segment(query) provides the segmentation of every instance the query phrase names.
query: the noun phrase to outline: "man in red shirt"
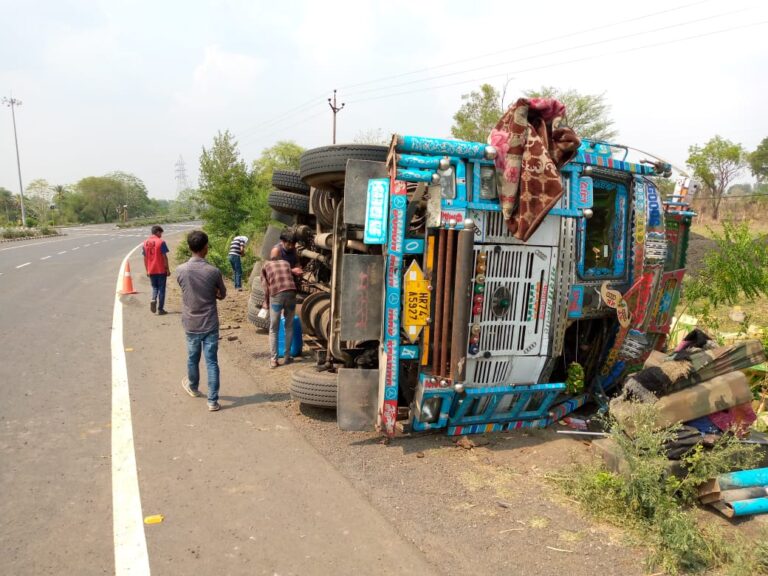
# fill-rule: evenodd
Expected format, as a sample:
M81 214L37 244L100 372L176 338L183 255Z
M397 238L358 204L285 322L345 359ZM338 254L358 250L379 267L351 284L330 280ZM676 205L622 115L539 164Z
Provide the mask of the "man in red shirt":
M150 304L150 309L152 313L157 312L158 316L167 314L164 308L167 278L170 274L168 259L167 255L169 250L164 240L162 240L163 228L158 225L154 225L151 230L151 236L144 242L142 250L146 272L150 279L152 287L152 296Z
M265 295L263 308L269 310L270 320L269 334L270 354L270 368L278 368L278 333L281 315L285 316L285 365L290 363L294 360L289 353L293 335L293 325L296 303L296 286L290 264L278 256L274 256L262 266L261 280Z

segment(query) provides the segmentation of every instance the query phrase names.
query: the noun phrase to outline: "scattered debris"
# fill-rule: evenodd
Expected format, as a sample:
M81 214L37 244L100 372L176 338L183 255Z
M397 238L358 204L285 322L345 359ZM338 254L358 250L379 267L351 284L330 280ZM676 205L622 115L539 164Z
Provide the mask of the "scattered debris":
M235 341L239 339L239 337L235 335L229 335L231 336L227 336L227 340L230 341Z
M156 514L154 515L146 516L144 519L144 523L148 525L154 524L158 524L164 521L164 516L161 514Z
M497 501L497 505L503 508L508 509L512 508L513 506L513 504L509 502L500 500L501 501Z
M546 546L546 548L554 551L568 553L572 553L574 552L570 550L557 548L549 546Z
M424 452L419 452L416 454L416 458L424 458L425 456Z
M460 439L455 442L455 445L466 450L470 450L476 446L474 442L466 436L462 436Z
M702 485L699 489L699 498L702 504L709 504L728 517L755 515L768 513L768 467L759 469L747 470L720 475Z

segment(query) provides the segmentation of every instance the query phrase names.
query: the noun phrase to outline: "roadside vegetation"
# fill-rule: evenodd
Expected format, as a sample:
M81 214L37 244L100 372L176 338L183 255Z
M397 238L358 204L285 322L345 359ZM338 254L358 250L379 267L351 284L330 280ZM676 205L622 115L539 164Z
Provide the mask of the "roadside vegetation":
M682 458L678 472L673 470L666 455L665 446L675 438L677 427L656 431L653 405L637 405L628 427L634 431L631 439L626 430L616 419L609 422L609 437L618 448L618 454L626 467L622 474L611 472L601 463L579 464L549 478L565 496L577 502L588 515L627 530L630 544L646 546L650 550L647 560L648 568L658 573L673 574L697 573L717 569L719 573L748 576L768 574L768 530L763 530L762 538L756 541L744 539L732 531L698 519L694 505L697 487L714 476L737 469L753 468L761 461L758 446L740 443L735 436L726 435L711 449L705 450L698 446Z
M272 189L272 174L275 169L298 170L300 157L305 149L290 141L282 141L263 151L260 157L249 166L240 156L236 140L229 132L217 133L210 148L204 148L200 157L200 185L192 199L201 207L205 230L209 236L209 253L207 259L226 275L230 275L231 271L227 256L230 242L237 234L249 237L249 244L242 262L244 278L248 279L257 257L256 253L270 220L270 209L267 203L267 197ZM183 262L191 256L182 242L176 252L177 262Z
M711 244L704 255L697 271L685 278L682 299L676 311L679 325L673 326L673 337L689 328L680 318L686 316L696 319L698 327L706 331L724 343L724 333L736 338L752 337L762 339L768 345L768 234L752 230L752 225L746 222L737 223L724 222L719 226L707 226L704 231Z

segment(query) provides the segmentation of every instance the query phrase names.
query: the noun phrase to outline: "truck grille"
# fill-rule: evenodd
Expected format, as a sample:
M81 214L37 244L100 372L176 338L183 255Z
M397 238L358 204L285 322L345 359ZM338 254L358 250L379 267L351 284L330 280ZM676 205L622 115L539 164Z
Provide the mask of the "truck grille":
M546 325L551 315L550 274L556 250L550 247L502 246L475 246L475 254L485 250L487 257L485 299L479 319L476 315L471 323L480 325L480 356L485 352L496 354L537 355L545 352L547 346L544 338ZM509 305L502 314L494 310L495 296L506 289L509 295Z

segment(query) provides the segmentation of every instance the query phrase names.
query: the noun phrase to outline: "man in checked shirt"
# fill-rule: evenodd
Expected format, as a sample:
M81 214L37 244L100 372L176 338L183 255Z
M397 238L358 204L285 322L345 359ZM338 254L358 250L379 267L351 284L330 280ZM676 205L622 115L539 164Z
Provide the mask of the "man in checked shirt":
M289 354L293 335L293 327L296 303L296 286L293 273L288 261L280 259L280 255L275 255L263 265L261 273L261 280L265 295L263 308L269 310L270 320L269 334L270 354L270 368L278 368L278 334L281 315L285 317L285 364L293 363L293 357Z

